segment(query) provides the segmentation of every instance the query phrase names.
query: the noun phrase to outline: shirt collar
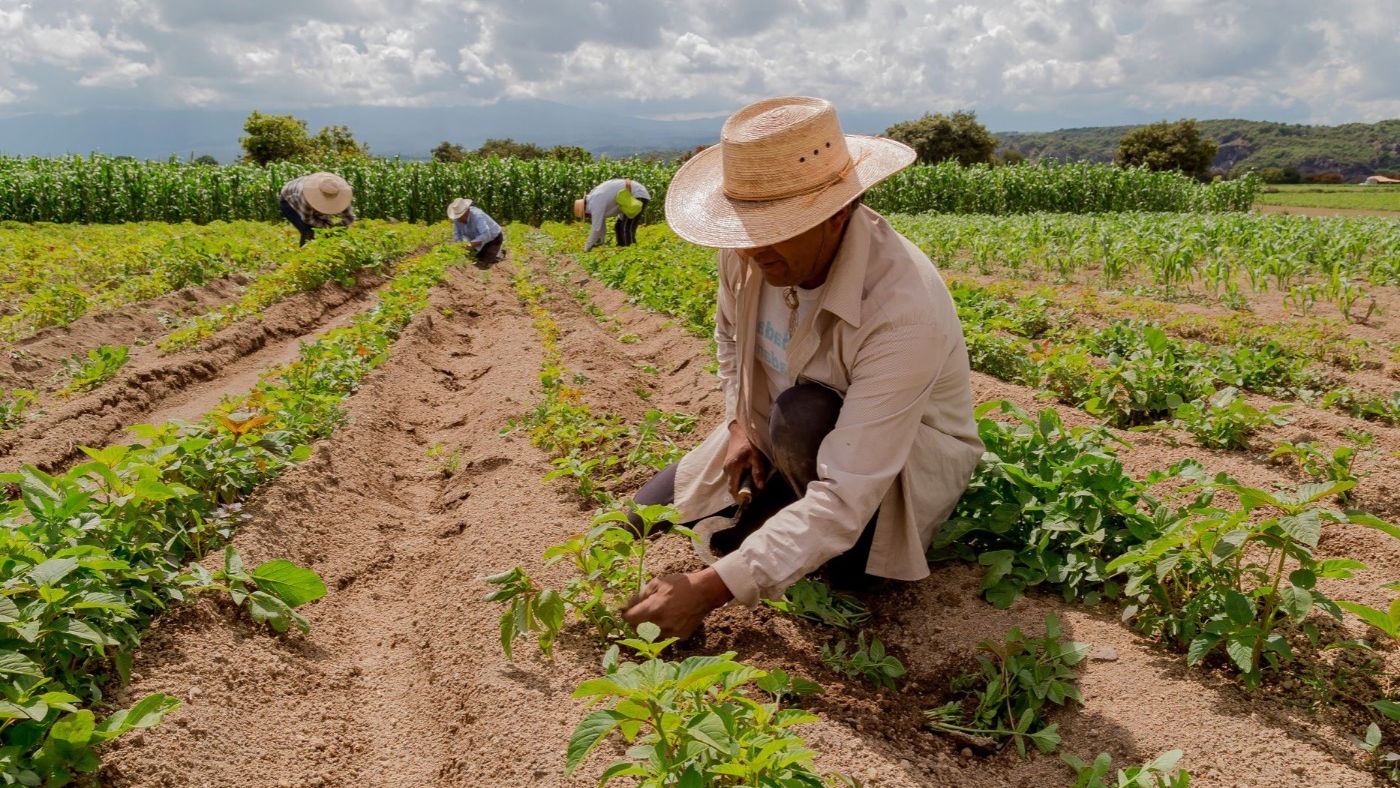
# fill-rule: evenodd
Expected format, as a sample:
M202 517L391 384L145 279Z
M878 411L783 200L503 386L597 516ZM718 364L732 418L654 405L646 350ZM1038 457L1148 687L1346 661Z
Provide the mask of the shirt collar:
M862 205L853 211L838 251L830 270L820 308L833 314L855 328L859 328L861 321L861 304L868 261L873 243L874 212Z

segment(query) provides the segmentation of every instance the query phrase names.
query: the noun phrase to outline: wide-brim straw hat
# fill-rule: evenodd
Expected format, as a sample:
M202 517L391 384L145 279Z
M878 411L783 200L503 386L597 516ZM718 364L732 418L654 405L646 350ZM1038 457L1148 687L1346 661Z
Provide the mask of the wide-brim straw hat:
M585 218L585 199L581 198L574 201L573 208L574 215L577 219L581 220Z
M723 124L720 143L695 155L675 174L667 190L665 204L667 222L678 235L693 243L716 248L748 248L768 245L794 237L823 222L879 182L911 164L917 156L913 148L888 138L843 134L833 104L820 98L779 96L742 107Z
M449 219L455 221L468 212L472 204L472 200L465 198L457 198L450 203L447 209L447 215Z
M346 180L335 174L328 172L316 172L307 176L303 184L302 195L306 202L315 210L324 214L338 214L349 208L352 200L352 189Z

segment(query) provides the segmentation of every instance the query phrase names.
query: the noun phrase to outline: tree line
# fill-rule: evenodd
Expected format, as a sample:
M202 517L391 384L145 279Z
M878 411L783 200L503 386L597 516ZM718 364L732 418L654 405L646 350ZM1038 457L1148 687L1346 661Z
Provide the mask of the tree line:
M253 111L246 120L240 141L246 162L261 164L286 160L368 158L370 146L356 139L345 125L328 126L311 135L306 122L291 115L276 115ZM970 111L956 111L949 114L926 114L918 119L898 123L885 130L884 136L906 143L915 149L921 162L932 163L954 160L965 166L976 164L1020 164L1025 158L1015 149L998 150L998 140ZM1156 171L1174 170L1202 178L1208 173L1217 150L1217 142L1202 135L1195 119L1185 119L1175 123L1161 122L1136 128L1120 139L1117 161L1121 166L1143 166ZM471 149L445 140L429 151L433 161L460 162L472 158L548 159L581 162L592 160L589 150L576 146L541 147L537 144L504 138L486 140L479 148ZM700 146L680 156L682 162L706 146ZM210 157L200 157L199 162L216 163Z

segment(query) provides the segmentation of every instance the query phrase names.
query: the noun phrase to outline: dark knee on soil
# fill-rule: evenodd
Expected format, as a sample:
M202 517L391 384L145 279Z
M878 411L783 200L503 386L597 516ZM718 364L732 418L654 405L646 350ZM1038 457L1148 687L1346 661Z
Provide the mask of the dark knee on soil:
M838 392L818 383L800 383L782 392L775 400L770 413L770 441L773 448L773 462L799 496L804 493L808 484L817 478L817 455L821 442L834 427L840 413L842 398Z

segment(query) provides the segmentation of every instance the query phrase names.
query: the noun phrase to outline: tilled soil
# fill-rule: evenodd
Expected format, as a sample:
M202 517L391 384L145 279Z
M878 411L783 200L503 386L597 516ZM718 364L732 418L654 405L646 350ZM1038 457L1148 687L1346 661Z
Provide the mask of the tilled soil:
M192 420L213 409L226 394L244 394L253 387L261 371L294 359L300 345L368 307L376 288L386 280L379 274L364 272L348 287L331 281L309 292L297 293L267 308L260 316L243 320L224 328L195 347L164 355L154 344L131 348L130 361L111 379L90 392L64 400L53 397L38 404L44 408L42 415L15 429L0 432L0 471L12 471L27 463L50 472L65 467L81 457L80 446L101 446L130 440L123 430L137 423L161 423L176 418ZM87 331L88 341L96 341Z
M9 343L8 352L0 354L0 388L43 389L52 375L59 370L61 359L104 345L131 345L143 340L152 340L170 330L161 317L177 320L207 313L238 298L252 278L249 274L236 273L213 280L202 286L184 288L154 299L125 306L118 309L86 315L67 325L45 328L28 337Z
M569 693L598 670L599 650L578 631L568 632L549 661L521 642L514 663L504 659L497 639L498 608L476 601L487 591L482 576L520 564L545 583L561 581L560 570L541 570L541 551L587 526L588 514L562 484L541 484L549 459L517 434L501 434L501 426L537 401L541 346L501 267L490 272L456 269L350 404L351 424L248 502L249 520L234 542L248 561L286 557L320 571L332 592L303 609L314 627L309 635L273 636L212 599L174 610L157 623L138 656L132 686L117 692L117 703L163 691L185 699L185 706L158 728L116 741L104 754L103 784L114 786L558 786L594 784L613 748L597 755L572 779L563 774L565 745L584 708ZM899 693L880 692L830 673L817 656L831 632L761 609L725 608L685 647L686 654L737 650L742 660L808 675L828 690L808 704L825 719L802 730L823 769L847 773L869 786L1062 786L1073 778L1054 757L976 756L921 728L922 710L947 700L947 678L973 666L976 644L1017 626L1038 635L1048 612L1058 615L1067 636L1092 643L1097 654L1081 670L1085 707L1056 715L1068 750L1086 758L1107 750L1125 767L1179 747L1199 786L1377 786L1345 739L1361 730L1345 712L1308 713L1281 687L1256 696L1133 635L1111 606L1086 607L1036 595L999 612L978 599L976 568L944 563L928 579L865 596L874 613L870 626L911 671ZM650 407L698 414L697 442L720 417L721 400L707 372L707 345L654 316L621 308L621 298L589 283L594 302L616 313L643 342L625 346L562 293L552 297L568 368L591 379L583 386L594 409L633 420ZM658 572L698 566L680 540L663 539L654 552ZM1008 398L1034 408L1031 392L980 376L973 382L978 399ZM1176 455L1201 451L1144 445L1141 463L1163 468ZM1277 467L1209 457L1264 479L1283 480ZM461 452L461 466L451 474L425 452L436 445ZM1392 579L1400 562L1372 559ZM1088 416L1065 410L1070 423L1088 423Z

